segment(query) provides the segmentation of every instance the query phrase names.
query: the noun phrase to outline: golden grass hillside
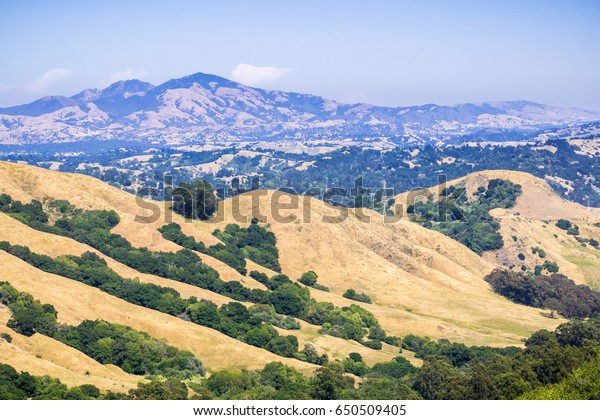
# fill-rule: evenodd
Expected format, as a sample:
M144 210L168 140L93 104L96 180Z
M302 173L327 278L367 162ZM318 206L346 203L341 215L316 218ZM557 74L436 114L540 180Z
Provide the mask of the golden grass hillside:
M157 229L167 223L175 221L181 224L185 232L189 234L188 227L183 218L167 209L164 203L148 200L141 204L137 202L136 197L88 176L56 172L26 165L16 164L0 161L0 191L24 202L28 202L32 199L43 201L47 199L66 199L80 209L113 209L119 214L122 222L112 231L125 237L136 247L145 247L157 251L176 251L181 247L163 239ZM203 262L217 270L225 281L236 280L251 288L264 288L263 285L250 278L237 273L234 269L207 255L202 255ZM195 235L209 246L219 242L210 232L196 232Z
M185 298L193 296L199 299L207 299L219 305L233 301L231 298L191 285L148 274L141 273L120 263L92 248L68 238L35 230L4 214L0 214L0 226L4 228L0 230L0 241L5 240L11 243L28 247L34 252L48 255L52 257L63 255L80 255L84 252L89 251L97 254L107 261L109 267L126 278L136 278L145 283L151 283L175 289ZM349 341L339 338L317 334L317 327L304 323L303 331L280 331L284 334L292 334L298 336L301 346L307 343L313 344L319 353L327 353L331 359L339 358L343 359L351 352L360 352L368 363L376 363L383 359L388 360L398 355L398 348L388 347L383 351L377 351L363 346L353 341ZM249 268L254 269L267 270L253 263ZM202 258L206 257L200 253Z
M43 272L0 250L0 263L4 268L3 276L18 290L29 293L42 302L52 304L58 312L58 321L71 325L76 325L85 320L101 319L110 322L129 326L138 330L143 331L158 339L164 339L170 344L184 350L189 350L202 360L208 370L216 370L226 367L253 369L261 368L270 361L281 361L306 373L312 372L316 367L295 359L284 358L241 342L208 328L126 302L87 285L59 276Z
M352 288L370 295L376 304L365 306L379 317L387 332L398 335L413 333L477 344L507 345L520 343L521 339L539 328L553 328L559 321L546 318L538 310L514 304L492 292L482 278L496 266L481 258L453 240L404 220L389 224L383 223L381 215L367 210L360 214L351 213L339 223L329 223L323 220L324 215L338 215L339 210L313 198L302 198L298 210L289 210L300 219L290 223L285 220L285 211L275 219L271 211L275 199L285 203L298 198L266 191L259 191L227 200L220 206L220 216L209 222L185 223L182 218L164 210L164 203L146 202L163 210L156 219L142 223L135 220L153 213L137 204L135 197L92 178L79 175L53 172L29 166L0 162L0 190L24 201L48 198L68 200L78 207L89 209L115 209L122 221L114 230L128 239L136 246L145 246L157 250L176 250L177 246L163 239L155 229L172 220L179 222L185 232L208 244L218 242L210 232L231 222L246 225L252 215L252 208L269 217L266 221L278 239L284 273L296 279L303 271L314 270L319 274L319 282L331 288L331 293L313 291L317 300L330 301L343 306L354 302L340 297L346 289ZM217 268L225 280L243 280L252 287L259 283L231 272L202 256L203 260ZM238 213L248 216L246 223L233 216ZM365 216L371 218L371 223L364 222Z
M110 390L116 392L126 392L130 389L136 387L138 383L145 381L143 377L130 374L113 365L103 365L75 349L53 339L40 334L35 334L29 338L5 327L10 315L7 307L0 307L0 333L8 333L12 338L11 343L0 339L0 363L9 364L19 371L26 371L34 375L48 375L59 378L66 384L70 386L76 386L84 384L92 384L103 390Z
M581 237L600 240L600 229L593 224L600 222L600 209L586 207L564 199L555 192L546 181L521 172L499 170L479 172L448 182L447 186L465 183L468 198L481 186L487 187L489 180L497 178L508 180L522 186L522 195L518 197L516 205L510 209L493 209L490 214L499 219L501 226L500 232L505 245L501 250L488 252L483 256L486 260L498 265L520 269L521 262L518 258L518 253L523 253L526 257L524 264L531 268L545 260L555 261L559 266L561 272L576 282L586 284L596 289L600 289L600 252L590 246L582 246L573 236L556 227L556 220L567 219L580 227ZM403 204L405 209L412 201L407 192L396 197L396 204ZM547 254L546 258L541 258L530 251L534 247L541 247ZM436 196L440 193L440 185L428 189Z
M375 304L361 304L377 316L385 329L393 334L402 335L413 333L439 338L443 337L469 343L501 345L518 344L522 338L538 328L553 328L559 322L542 316L539 310L515 304L495 294L482 279L495 267L455 241L405 220L400 220L395 223L384 223L382 215L368 210L350 211L344 219L330 224L323 216L339 216L340 209L328 205L314 198L283 195L269 191L256 191L226 200L221 207L217 226L221 228L228 223L245 223L232 215L236 213L246 216L248 221L253 216L263 220L277 236L283 272L296 279L303 271L314 270L319 276L319 282L329 287L332 292L311 291L316 300L329 301L341 306L356 302L340 297L346 289L353 288L372 297ZM276 200L295 209L283 210L278 216L272 212ZM195 226L206 231L215 227L211 224L196 222Z

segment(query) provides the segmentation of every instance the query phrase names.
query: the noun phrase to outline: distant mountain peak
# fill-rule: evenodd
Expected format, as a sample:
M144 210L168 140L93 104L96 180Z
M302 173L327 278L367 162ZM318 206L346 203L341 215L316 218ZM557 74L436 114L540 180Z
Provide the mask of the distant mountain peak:
M130 79L132 80L118 81L103 89L86 89L70 98L84 102L90 102L115 96L122 96L126 98L137 95L142 95L154 87L152 84L135 79Z
M86 89L85 89L81 92L77 94L72 96L71 98L78 101L88 102L91 101L98 99L102 92L102 90L97 88L88 88Z
M155 87L152 84L135 79L115 82L106 88L102 91L102 97L105 98L118 95L122 96L126 98L132 96L138 95L142 95Z
M195 84L199 84L206 87L211 83L223 86L234 86L238 83L216 75L198 72L187 76L170 80L156 87L160 89L171 89L190 88Z
M61 142L88 139L140 140L166 142L193 143L218 140L231 141L298 139L333 140L347 138L365 139L374 138L390 138L402 143L450 142L484 140L493 135L495 139L515 139L533 135L549 128L600 120L600 114L588 111L554 107L523 100L470 103L448 106L433 104L399 108L360 104L344 104L313 95L254 88L212 74L196 73L155 85L135 79L118 81L103 89L86 89L70 98L61 96L44 97L29 104L0 109L0 143ZM77 107L76 112L55 112L66 107Z

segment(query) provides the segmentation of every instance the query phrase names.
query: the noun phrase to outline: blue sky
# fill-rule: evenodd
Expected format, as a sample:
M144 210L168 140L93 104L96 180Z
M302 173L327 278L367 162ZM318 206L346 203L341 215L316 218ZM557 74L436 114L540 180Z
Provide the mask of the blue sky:
M343 101L403 106L429 103L448 104L494 100L526 99L550 104L600 110L600 1L362 1L160 1L0 1L0 106L20 104L51 94L72 95L87 87L102 87L119 78L137 78L155 83L197 72L213 73L262 87L316 94Z

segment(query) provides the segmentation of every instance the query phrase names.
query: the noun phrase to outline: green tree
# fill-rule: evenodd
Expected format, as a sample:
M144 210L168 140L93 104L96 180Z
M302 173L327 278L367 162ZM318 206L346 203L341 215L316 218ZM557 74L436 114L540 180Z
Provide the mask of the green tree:
M29 295L23 294L15 302L10 305L12 316L6 325L22 335L30 336L37 332L41 333L48 336L52 336L56 329L56 325L57 313L53 306L48 304L41 304L39 301L35 300Z
M299 317L303 315L308 305L310 298L310 294L308 290L295 284L285 283L273 292L270 297L270 300L276 311L281 314Z
M218 328L220 324L220 320L221 318L217 308L217 305L210 301L204 300L191 305L186 309L186 313L190 318L192 322L212 328Z
M468 399L471 393L469 377L463 374L452 366L449 362L443 359L433 357L429 357L425 359L423 366L419 369L412 387L426 399L442 400L447 399Z
M293 357L298 351L298 340L296 336L291 335L287 336L278 336L274 338L267 344L265 348L270 351L276 354L286 357Z
M285 396L288 398L296 398L307 397L308 390L307 387L308 381L304 375L292 368L287 366L280 362L272 362L267 364L266 364L260 373L260 383L263 385L272 387L276 390L285 392ZM282 396L282 394L278 394L278 396Z
M180 183L178 187L173 190L173 211L186 217L192 219L208 220L214 214L217 209L217 198L211 185L207 181L201 180L197 180L192 183Z
M277 331L272 327L264 324L259 327L254 328L247 332L245 336L245 341L249 344L258 347L263 348L274 338L278 335Z
M370 378L360 384L358 391L358 398L372 400L414 400L421 399L421 397L406 385L394 379L386 378Z
M318 277L316 273L313 271L309 271L302 274L299 280L299 282L307 286L314 286L317 282Z
M229 302L231 303L224 304L219 308L219 312L221 316L226 317L230 319L236 323L244 323L248 321L250 317L248 310L244 305L238 302Z
M375 363L371 369L369 376L372 377L386 377L399 379L404 377L408 375L413 375L417 370L410 362L402 357L400 356L395 358L388 362Z
M335 400L340 398L342 390L348 386L348 382L344 379L342 366L334 364L335 365L323 367L318 369L311 383L311 395L314 399L321 400ZM354 381L349 378L353 383Z
M180 381L170 379L165 381L153 380L148 383L142 383L138 384L138 388L129 391L129 398L136 400L183 400L187 398L188 394L188 390L186 385Z
M234 370L230 369L217 371L211 374L207 381L207 386L209 390L217 396L232 395L238 394L243 391L253 388L256 384L255 378L247 371Z

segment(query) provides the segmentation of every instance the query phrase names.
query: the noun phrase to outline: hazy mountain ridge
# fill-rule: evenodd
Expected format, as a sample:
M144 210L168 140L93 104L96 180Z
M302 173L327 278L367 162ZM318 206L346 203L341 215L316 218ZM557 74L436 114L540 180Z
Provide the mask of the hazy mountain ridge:
M364 104L345 104L312 95L254 88L217 76L198 73L186 77L170 80L158 86L137 80L119 81L104 89L87 89L71 97L55 96L45 97L29 104L0 109L0 143L15 144L62 142L91 139L98 140L141 140L174 143L200 143L207 141L339 139L354 138L392 137L398 142L456 141L467 135L471 141L474 136L527 134L534 136L546 129L555 129L600 120L600 113L555 107L524 101L492 102L446 106L431 104L409 107L387 107Z

